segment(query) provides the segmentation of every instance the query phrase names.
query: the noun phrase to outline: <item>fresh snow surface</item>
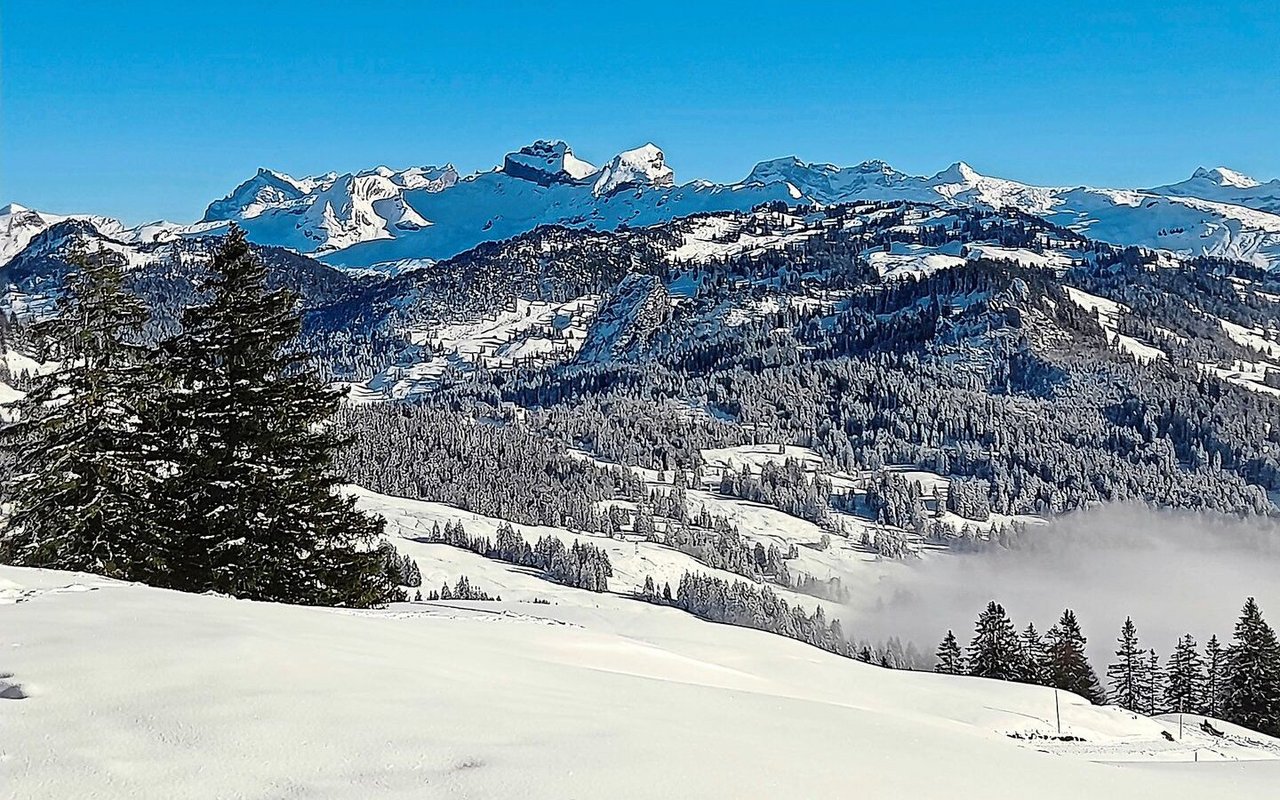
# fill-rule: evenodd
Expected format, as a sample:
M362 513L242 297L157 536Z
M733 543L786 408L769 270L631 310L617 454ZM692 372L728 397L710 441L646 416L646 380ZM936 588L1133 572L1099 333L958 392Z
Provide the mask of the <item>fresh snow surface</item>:
M922 276L961 265L966 261L959 255L960 247L958 243L942 248L895 242L888 253L877 249L867 254L868 263L883 277L900 277L908 274Z
M1161 733L1177 726L1060 695L1063 731L1085 742L1009 738L1056 735L1053 691L1025 685L886 670L844 659L781 637L697 620L679 611L545 584L549 605L517 601L413 603L360 612L267 604L157 590L74 573L0 567L0 719L0 780L12 797L43 798L514 797L833 797L837 796L1071 799L1082 797L1266 798L1280 777L1280 743L1260 737L1216 739L1193 729L1171 743ZM415 551L425 577L467 575L488 592L480 562L501 567L515 580L534 585L541 579L450 547L444 555Z

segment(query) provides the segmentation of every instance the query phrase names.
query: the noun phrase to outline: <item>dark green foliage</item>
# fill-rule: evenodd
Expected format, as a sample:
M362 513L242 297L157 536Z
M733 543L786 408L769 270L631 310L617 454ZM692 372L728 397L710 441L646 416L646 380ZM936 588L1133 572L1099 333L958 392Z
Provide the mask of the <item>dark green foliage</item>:
M936 653L937 662L934 671L942 674L959 675L967 674L964 653L953 632L948 630Z
M1086 651L1086 640L1072 611L1068 608L1046 636L1045 678L1047 685L1077 694L1096 704L1104 703L1106 698L1098 679L1087 658Z
M1204 661L1205 675L1203 709L1206 715L1216 718L1222 718L1224 714L1223 709L1226 693L1227 656L1215 634L1207 641Z
M1028 623L1022 634L1021 641L1024 660L1024 673L1021 679L1026 682L1040 684L1045 683L1046 659L1046 647L1044 639L1040 634L1033 623Z
M608 578L614 574L607 553L591 544L574 541L571 547L566 548L562 540L553 536L540 537L533 547L507 522L499 526L493 539L469 535L461 521L447 523L442 530L435 524L430 535L421 541L442 543L469 550L483 556L541 570L548 579L570 586L597 592L608 592Z
M1254 598L1249 597L1236 624L1232 642L1227 651L1227 676L1223 706L1223 717L1229 721L1272 735L1280 735L1280 647L1275 632L1263 618L1259 607Z
M501 601L501 596L491 596L486 592L473 586L467 576L460 576L452 589L446 582L440 590L431 590L425 598L428 601L451 600ZM418 600L424 599L419 594Z
M93 572L131 580L154 580L168 568L168 555L149 510L159 482L156 453L163 434L156 426L156 373L143 349L132 343L148 318L140 301L123 287L123 260L111 252L75 253L58 316L35 327L31 334L46 345L46 355L58 367L32 380L27 395L9 411L18 418L4 427L2 445L10 464L3 500L13 505L0 538L0 560L9 563Z
M854 649L837 621L828 622L820 606L811 616L800 606L791 606L768 586L761 587L742 581L726 581L714 576L685 572L680 579L673 603L676 607L705 619L767 631L796 639L846 657L853 657ZM885 666L912 667L911 661L904 653Z
M1131 711L1139 712L1143 711L1143 676L1146 668L1145 653L1140 647L1136 627L1131 618L1126 618L1118 640L1118 646L1115 652L1117 660L1106 669L1110 684L1110 701L1116 705Z
M170 585L192 591L216 591L254 599L328 605L369 606L395 597L380 554L372 547L383 531L383 519L356 511L353 498L340 494L331 461L342 440L328 422L336 412L342 395L321 385L299 367L303 357L294 350L300 328L295 295L286 289L267 290L265 266L250 251L242 231L233 228L211 263L202 303L183 312L182 332L165 343L172 380L167 397L165 427L174 433L164 456L171 464L161 506L176 554Z
M1166 671L1165 700L1165 709L1172 713L1198 713L1204 710L1204 683L1205 679L1203 665L1195 640L1190 634L1186 634L1179 639Z
M1002 606L993 600L979 616L975 625L975 635L968 648L968 675L1004 680L1021 680L1026 673L1025 658L1017 632Z

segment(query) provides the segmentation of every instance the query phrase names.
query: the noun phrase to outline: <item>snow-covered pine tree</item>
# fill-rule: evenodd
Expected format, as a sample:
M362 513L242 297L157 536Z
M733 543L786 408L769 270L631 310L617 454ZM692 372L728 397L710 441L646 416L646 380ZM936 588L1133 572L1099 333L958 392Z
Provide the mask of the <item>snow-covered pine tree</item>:
M1094 671L1087 658L1086 651L1087 641L1072 610L1065 609L1058 623L1051 628L1046 637L1046 681L1048 685L1078 694L1096 704L1106 703L1105 694Z
M331 463L341 441L328 422L338 408L341 393L323 387L303 369L304 355L296 350L301 323L292 292L267 289L265 268L249 249L243 231L233 226L210 264L210 277L203 286L203 303L184 311L182 331L165 344L173 385L164 420L173 433L167 457L174 466L164 494L172 512L166 520L181 556L171 584L189 591L212 590L255 599L325 605L369 606L387 601L394 593L381 557L373 547L383 528L382 519L355 510L353 498L340 494Z
M1046 671L1046 652L1044 639L1038 631L1033 623L1028 623L1021 635L1021 640L1024 663L1024 673L1023 680L1029 683L1044 684Z
M1222 718L1225 693L1226 655L1216 635L1212 635L1206 645L1204 664L1205 672L1203 711L1206 715L1216 718Z
M1147 651L1146 663L1142 675L1142 692L1140 700L1141 712L1149 716L1153 716L1163 711L1163 701L1165 677L1157 652L1154 648Z
M1202 711L1204 704L1203 696L1204 680L1203 666L1195 640L1190 634L1186 634L1179 639L1172 655L1169 659L1165 689L1165 710L1171 713L1198 713Z
M17 419L4 427L0 443L12 462L3 495L12 508L0 533L0 562L93 572L126 579L155 582L166 569L166 555L154 523L153 502L159 480L155 454L160 435L155 426L156 375L146 352L131 342L149 317L140 300L123 286L123 259L110 252L80 250L71 256L72 267L56 317L37 324L33 333L57 368L35 378L29 392L14 407Z
M975 625L975 635L968 649L968 675L1006 680L1019 680L1024 671L1021 645L1016 631L1002 606L993 600L979 616Z
M952 630L948 630L936 653L936 663L934 671L941 674L960 675L965 674L966 670L964 654Z
M1110 690L1110 700L1113 704L1134 712L1142 712L1143 678L1146 667L1144 650L1140 647L1135 625L1131 618L1127 617L1117 641L1119 645L1115 651L1117 660L1107 667Z
M1227 720L1270 735L1280 735L1280 644L1274 631L1264 619L1255 598L1249 597L1235 627L1233 640L1227 650L1227 676L1223 706L1223 716Z

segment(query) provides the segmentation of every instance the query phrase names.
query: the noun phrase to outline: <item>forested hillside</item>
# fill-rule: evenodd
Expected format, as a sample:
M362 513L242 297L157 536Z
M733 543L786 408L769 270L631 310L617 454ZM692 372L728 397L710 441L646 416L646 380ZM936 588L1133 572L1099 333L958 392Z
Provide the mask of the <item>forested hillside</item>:
M452 259L389 277L343 272L280 249L259 249L270 285L296 290L304 312L301 346L314 370L353 387L343 422L354 439L342 459L348 474L369 486L431 499L479 501L483 489L460 493L450 476L463 475L477 487L504 487L512 515L584 520L595 505L613 499L643 502L625 468L700 471L703 450L766 442L812 449L828 472L862 476L851 489L827 492L807 516L830 525L824 508L853 510L918 536L943 535L931 521L939 506L910 487L873 477L888 466L905 467L954 478L948 508L966 519L1059 513L1097 501L1135 499L1159 505L1252 514L1273 514L1280 489L1280 431L1273 425L1280 396L1280 278L1253 265L1108 246L1025 214L893 202L794 208L778 202L747 213L697 215L650 228L605 232L546 227L504 242L484 244ZM127 280L153 311L144 342L176 330L176 310L196 296L214 239L127 246L72 220L45 231L6 266L11 339L19 349L38 349L26 323L55 307L71 242L94 240L124 261ZM400 412L368 403L382 397L410 403ZM603 473L570 450L617 465Z

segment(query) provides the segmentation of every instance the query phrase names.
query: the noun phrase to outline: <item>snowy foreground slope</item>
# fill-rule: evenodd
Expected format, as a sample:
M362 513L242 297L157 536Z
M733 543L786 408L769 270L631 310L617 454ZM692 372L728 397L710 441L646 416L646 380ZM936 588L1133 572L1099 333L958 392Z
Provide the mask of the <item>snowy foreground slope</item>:
M1280 772L1280 743L1215 740L1188 729L1183 742L1167 742L1161 731L1177 732L1177 720L1154 721L1062 696L1063 730L1085 742L1009 739L1054 731L1053 692L1039 687L886 670L843 659L781 637L700 621L679 611L545 584L535 577L442 544L414 550L429 583L434 572L464 570L478 584L505 582L553 603L412 603L366 612L284 606L176 593L71 573L0 567L0 781L6 796L26 798L104 797L224 798L507 797L926 797L1272 797Z

